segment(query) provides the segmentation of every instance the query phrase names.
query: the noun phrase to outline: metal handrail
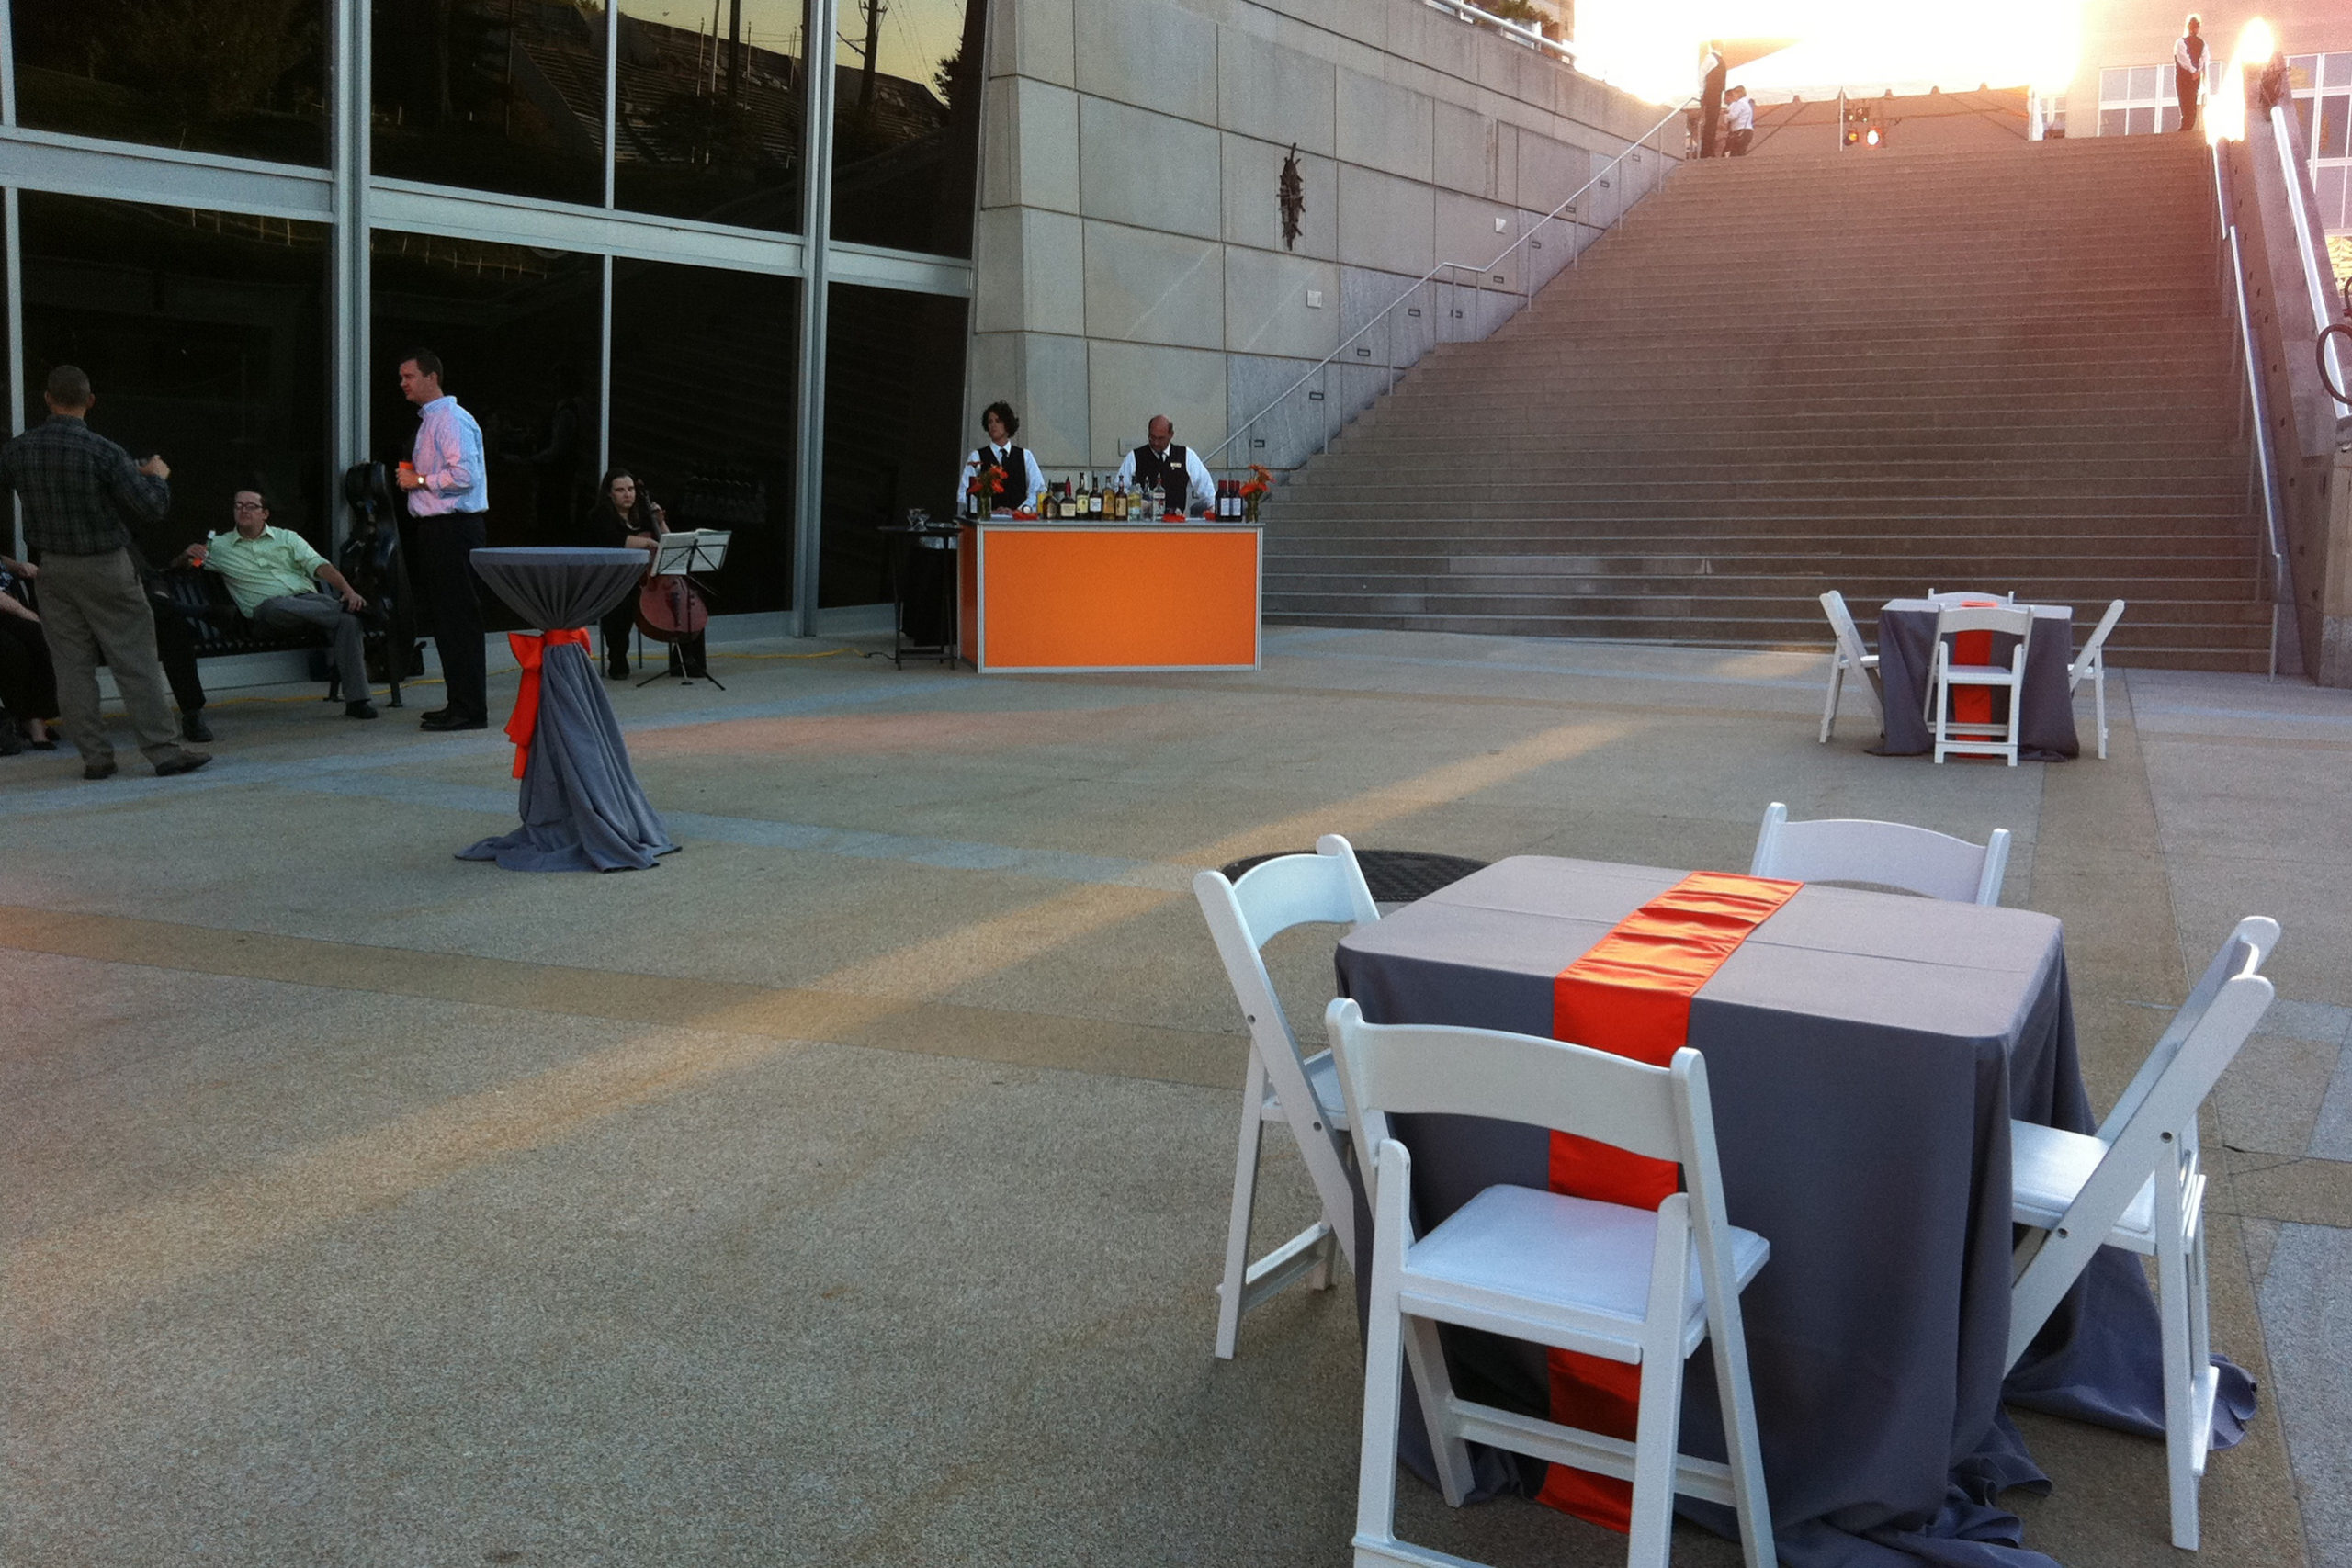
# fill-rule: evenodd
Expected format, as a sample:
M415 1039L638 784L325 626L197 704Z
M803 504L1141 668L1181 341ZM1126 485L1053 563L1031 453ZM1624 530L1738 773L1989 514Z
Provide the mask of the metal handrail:
M1327 369L1376 325L1444 273L1488 274L1502 266L1520 247L1527 243L1548 224L1574 208L1579 199L1597 184L1606 185L1605 176L1662 130L1683 118L1687 99L1609 162L1482 267L1453 262L1441 263L1414 282L1250 419L1236 426L1218 445L1203 456L1204 465L1214 466L1214 459L1234 442L1285 403L1292 396ZM1532 300L1532 286L1523 278L1522 297Z
M2238 345L2247 388L2249 414L2254 434L2252 453L2264 509L2270 569L2267 592L2272 604L2269 637L2268 674L2275 681L2278 671L2279 603L2285 583L2285 559L2280 521L2281 504L2267 423L2267 402L2262 382L2260 356L2252 324L2240 228L2231 209L2224 180L2222 150L2218 143L2213 147L2213 171L2218 216L2227 241L2239 336Z
M1514 41L1554 56L1565 64L1573 65L1576 57L1572 48L1524 24L1497 16L1464 0L1425 0L1425 4L1465 21L1487 26L1498 30Z
M2303 199L2303 183L2309 173L2296 149L2295 125L2289 112L2290 105L2283 100L2270 108L2274 142L2278 149L2293 221L2296 227L2295 246L2309 297L2316 331L2330 324L2336 312L2333 276L2324 278L2311 243L2316 229ZM2346 386L2343 360L2332 344L2323 340L2320 350L2323 356L2334 360L2335 387ZM2330 389L2329 396L2342 409L2352 412L2352 405Z

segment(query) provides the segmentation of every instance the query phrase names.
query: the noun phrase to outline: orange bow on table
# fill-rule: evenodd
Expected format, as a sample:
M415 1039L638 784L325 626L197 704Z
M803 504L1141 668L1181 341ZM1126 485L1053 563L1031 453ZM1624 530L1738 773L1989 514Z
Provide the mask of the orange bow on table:
M534 633L508 633L510 647L521 668L522 677L515 705L504 729L516 750L512 776L520 779L525 775L538 719L542 666L548 649L569 644L586 649L593 646L586 628L563 628Z

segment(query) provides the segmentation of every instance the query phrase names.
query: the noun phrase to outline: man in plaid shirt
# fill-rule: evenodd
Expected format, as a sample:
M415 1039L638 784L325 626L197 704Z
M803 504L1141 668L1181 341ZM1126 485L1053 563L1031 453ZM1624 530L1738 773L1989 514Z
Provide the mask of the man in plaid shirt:
M27 543L37 555L43 631L56 672L62 726L84 759L85 780L105 779L118 771L102 716L96 668L102 662L111 669L142 753L164 777L191 772L211 761L209 754L179 746L155 641L154 623L130 546L130 525L162 520L169 505L168 468L158 456L136 465L120 446L89 430L84 419L96 399L85 373L75 366L58 366L44 388L50 419L0 447L0 484L20 496Z

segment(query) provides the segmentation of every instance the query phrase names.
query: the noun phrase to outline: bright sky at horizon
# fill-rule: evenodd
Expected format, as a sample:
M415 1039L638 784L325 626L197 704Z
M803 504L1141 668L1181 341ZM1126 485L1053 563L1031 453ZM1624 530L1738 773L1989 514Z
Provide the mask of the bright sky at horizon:
M965 17L965 0L886 0L879 22L878 70L929 85L940 64L954 55L959 46ZM798 55L805 21L802 0L740 0L745 40L759 47ZM734 0L619 0L622 15L703 33L726 36ZM860 65L867 19L864 0L841 0L841 30L834 52L837 64Z
M1698 87L1697 62L1707 39L1795 39L1795 44L1733 70L1729 79L1760 93L1899 87L2057 86L2071 79L2079 55L2082 0L1978 0L1967 6L1867 0L1584 0L1578 8L1577 45L1583 67L1659 104L1678 103Z

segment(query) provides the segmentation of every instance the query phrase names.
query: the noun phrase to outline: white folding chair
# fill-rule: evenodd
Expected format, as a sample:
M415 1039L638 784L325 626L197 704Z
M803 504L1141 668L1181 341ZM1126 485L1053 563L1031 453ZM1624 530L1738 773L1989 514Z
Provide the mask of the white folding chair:
M1315 854L1286 855L1262 862L1233 883L1213 869L1196 874L1193 888L1252 1038L1245 1086L1215 1352L1221 1359L1233 1358L1240 1316L1304 1275L1317 1290L1330 1282L1329 1258L1334 1240L1353 1268L1353 1196L1341 1155L1348 1121L1329 1052L1306 1056L1284 1015L1259 950L1270 938L1297 924L1321 922L1360 925L1380 918L1351 845L1343 836L1320 838ZM1248 1255L1263 1129L1269 1122L1289 1124L1322 1203L1323 1218L1253 1264Z
M2007 606L1968 607L1948 604L1939 608L1927 708L1934 737L1934 761L1940 765L1948 754L2001 755L2012 768L2018 764L2027 649L2034 621L2030 609ZM2006 722L1962 722L1951 717L1950 692L1959 686L2007 689L2010 695ZM1975 630L2017 637L2008 664L1964 665L1953 661L1951 637Z
M1869 694L1874 711L1879 712L1883 726L1883 712L1878 690L1869 674L1879 667L1879 656L1866 652L1859 631L1840 592L1832 589L1820 596L1820 602L1833 629L1835 641L1819 739L1825 744L1831 739L1844 681L1849 672L1856 676Z
M1932 897L1990 906L1998 905L2010 844L2010 831L1996 828L1984 846L1911 825L1863 819L1788 820L1786 805L1774 801L1765 813L1748 874L1791 880L1865 882L1901 888Z
M1927 592L1926 598L1942 607L1947 604L1959 604L1970 600L1991 601L2002 604L2013 604L2017 601L2015 590L2001 594L1989 591L1939 591L1931 587Z
M2126 609L2126 602L2120 599L2111 601L2086 644L2068 667L2068 686L2070 697L2087 676L2094 683L2097 728L2097 754L2100 760L2107 760L2109 736L2104 687L2104 644Z
M1663 1068L1558 1041L1476 1029L1367 1025L1354 1000L1340 998L1326 1012L1374 1214L1355 1563L1476 1568L1460 1559L1396 1540L1394 1516L1402 1358L1409 1363L1447 1503L1460 1506L1473 1482L1466 1442L1476 1441L1632 1482L1630 1565L1665 1568L1677 1492L1736 1508L1747 1568L1770 1568L1775 1559L1738 1298L1770 1256L1765 1238L1726 1223L1703 1058L1686 1046ZM1489 1186L1424 1236L1413 1234L1409 1153L1390 1135L1390 1113L1445 1113L1504 1119L1583 1135L1636 1154L1680 1162L1684 1187L1653 1212L1509 1185ZM1436 1326L1442 1321L1639 1366L1638 1436L1631 1442L1464 1400L1453 1391ZM1711 1343L1730 1462L1698 1460L1680 1454L1679 1425L1685 1361L1703 1339Z
M2267 1009L2275 991L2258 970L2281 933L2275 919L2251 916L2240 921L2096 1134L2086 1135L2012 1121L2014 1222L2036 1230L2019 1248L2011 1304L2008 1364L2014 1366L2101 1245L2155 1256L2162 1321L2165 1418L2173 1544L2188 1551L2199 1545L2198 1483L2205 1469L2217 1376L2211 1356L2199 1126L2199 1107Z

